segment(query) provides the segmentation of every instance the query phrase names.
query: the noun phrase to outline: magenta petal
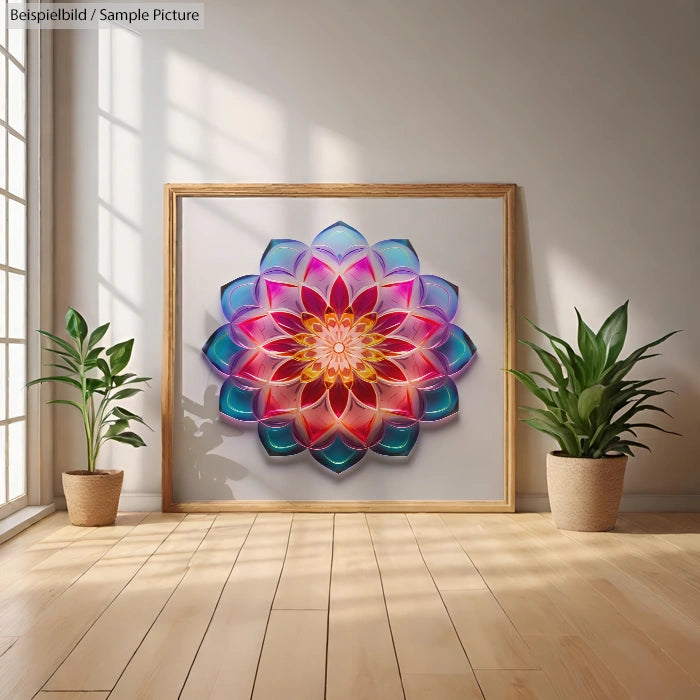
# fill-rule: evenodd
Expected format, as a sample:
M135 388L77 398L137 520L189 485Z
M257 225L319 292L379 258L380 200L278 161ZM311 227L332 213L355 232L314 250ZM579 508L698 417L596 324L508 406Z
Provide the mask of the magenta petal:
M330 306L336 314L340 316L349 306L349 295L348 290L342 277L338 275L331 289L330 296Z
M263 347L266 351L273 353L282 354L296 353L302 346L292 338L280 338L282 339L277 339L265 344Z
M304 384L301 395L301 406L304 407L310 406L316 403L325 393L327 389L326 388L323 375L314 380L305 384Z
M291 359L280 365L274 372L270 381L275 382L284 382L299 378L303 369L309 363Z
M351 305L355 318L359 318L369 313L374 310L378 296L378 291L376 286L372 286L359 294L354 300Z
M373 333L388 334L395 330L406 320L409 313L402 311L387 313L379 317L375 325L372 330Z
M337 273L331 267L316 256L313 256L310 260L304 276L304 284L313 287L324 296L327 296L330 287Z
M363 380L356 376L354 379L352 387L352 392L357 399L364 404L372 408L375 408L377 404L377 397L374 384Z
M327 305L325 300L318 292L307 286L303 286L301 294L302 302L306 310L319 318L323 318L324 316Z
M292 335L306 332L306 329L298 315L283 311L273 311L270 315L277 325L284 331Z
M347 387L339 380L337 380L331 387L329 391L329 398L331 407L336 416L340 417L344 411L347 405L349 393Z
M416 349L416 346L411 342L398 338L392 337L388 337L376 346L377 350L383 353L390 353L403 354L408 353Z
M397 364L390 360L383 360L372 365L380 378L384 379L391 382L404 382L408 380L402 369Z

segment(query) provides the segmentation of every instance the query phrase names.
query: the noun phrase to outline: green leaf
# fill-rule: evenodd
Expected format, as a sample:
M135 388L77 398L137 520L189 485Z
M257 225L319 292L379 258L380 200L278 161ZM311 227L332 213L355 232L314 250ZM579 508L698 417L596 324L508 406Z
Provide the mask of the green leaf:
M126 367L131 357L134 342L134 338L117 344L108 349L106 353L110 358L110 365L112 374L116 375Z
M47 401L47 404L62 404L69 405L76 408L82 413L82 407L75 402L69 400L61 399L55 399L53 400Z
M70 306L66 314L65 323L66 331L70 337L82 344L87 335L88 329L85 319L73 308Z
M110 438L120 434L128 429L128 422L124 420L118 420L111 425L106 434L106 438Z
M106 323L102 325L97 327L91 334L88 341L88 349L92 349L103 337L106 333L111 323Z
M601 402L605 388L602 384L597 384L585 389L579 396L577 406L580 417L585 421L589 418L593 410L599 406Z
M96 367L100 369L103 374L105 378L105 382L109 381L111 377L111 373L110 368L108 364L104 358L98 358L96 361Z
M101 379L89 377L85 379L86 386L86 390L88 394L92 394L101 390L105 388L104 381Z
M128 421L133 421L138 422L152 430L142 418L136 414L130 411L123 407L115 407L112 412L115 416L121 419Z
M556 383L559 388L566 387L566 381L557 358L551 353L529 341L521 340L521 343L531 348L536 354Z
M617 360L624 345L627 333L628 319L628 308L629 300L613 311L607 319L603 323L597 335L598 338L602 339L606 347L606 367L610 366Z
M585 367L585 372L584 381L589 382L598 378L599 371L598 368L603 366L605 361L604 354L604 345L598 343L595 334L583 320L579 311L575 309L578 321L578 335L577 340L579 349L583 358Z
M72 358L77 362L81 361L80 355L76 349L64 340L46 331L38 330L38 333L46 337L60 347ZM56 353L58 351L52 350Z
M123 389L119 391L112 397L114 400L118 400L131 397L143 391L142 389L132 388L127 389Z
M57 376L43 377L39 378L31 381L26 384L26 387L47 382L53 382L66 383L72 385L82 391L82 387L79 381L71 377L60 375L55 375Z
M520 370L510 369L508 371L520 381L534 396L547 405L549 405L551 401L546 390L539 386L531 376L526 372Z
M129 431L125 431L117 435L109 436L108 439L127 444L131 445L135 447L145 447L146 445L142 438L135 433Z

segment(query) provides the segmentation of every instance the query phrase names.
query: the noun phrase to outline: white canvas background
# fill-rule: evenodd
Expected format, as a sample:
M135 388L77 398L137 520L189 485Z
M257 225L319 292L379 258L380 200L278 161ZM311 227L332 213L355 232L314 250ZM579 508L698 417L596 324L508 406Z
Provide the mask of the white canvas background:
M245 198L182 198L179 235L181 272L178 315L181 335L176 341L173 471L174 500L280 499L285 500L487 500L503 498L503 285L502 200L477 199ZM221 381L202 356L201 347L213 331L224 322L219 303L220 286L239 276L258 273L260 258L271 238L293 238L309 243L319 231L340 219L362 232L371 244L387 238L409 238L418 253L422 273L440 275L460 287L460 306L454 322L464 328L477 346L477 358L457 381L461 410L455 418L439 425L422 425L419 439L409 458L385 458L371 452L356 466L338 477L315 462L307 452L291 457L269 458L259 443L255 424L232 425L218 418L218 394Z

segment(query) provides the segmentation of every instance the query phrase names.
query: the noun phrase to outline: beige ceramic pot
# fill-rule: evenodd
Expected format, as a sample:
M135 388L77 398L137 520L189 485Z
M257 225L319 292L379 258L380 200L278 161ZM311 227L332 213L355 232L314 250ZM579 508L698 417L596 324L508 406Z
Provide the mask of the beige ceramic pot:
M86 470L66 471L62 475L63 487L70 519L73 525L80 526L96 526L111 525L115 522L117 513L124 472L116 470L97 470L91 473Z
M555 452L547 454L547 477L550 505L554 523L560 529L583 531L605 531L614 529L622 495L624 476L628 457L624 455L603 457L598 459L569 457L560 452Z

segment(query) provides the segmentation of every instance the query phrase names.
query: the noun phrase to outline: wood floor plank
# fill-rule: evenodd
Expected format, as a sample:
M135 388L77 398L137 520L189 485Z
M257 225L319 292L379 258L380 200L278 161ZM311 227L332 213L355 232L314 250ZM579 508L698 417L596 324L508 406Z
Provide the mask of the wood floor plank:
M523 640L491 592L487 589L467 591L442 591L442 597L471 664L475 671L479 669L538 669L539 665L534 660Z
M698 692L698 686L689 675L659 647L628 620L599 592L566 562L566 558L581 554L578 548L568 547L564 550L555 550L545 546L515 522L514 516L496 515L488 521L509 532L513 551L524 562L535 562L541 572L540 586L545 585L558 592L556 604L565 614L578 633L605 663L619 681L633 697L689 698Z
M18 637L14 636L0 636L0 657L17 641Z
M433 674L423 673L419 674L411 673L404 673L402 677L405 690L405 700L463 700L470 698L482 698L483 696L478 686L473 678L465 674L453 674L445 673Z
M407 515L426 564L439 590L462 590L485 589L486 585L476 568L460 545L454 538L439 515L430 513L412 514Z
M527 635L523 638L560 696L565 699L572 698L579 700L626 700L630 698L629 692L617 681L612 672L584 641L577 635L562 636L546 635Z
M108 556L104 557L33 619L33 624L0 659L0 697L21 700L32 698L78 642L86 631L132 578L150 555L184 516L169 514L150 514L125 537L114 545ZM144 542L151 541L151 551L147 551Z
M555 551L585 580L597 590L628 620L651 639L682 667L692 677L700 683L700 626L669 603L600 554L596 548L581 542L576 554L567 555L569 537L544 518L525 518L518 514L517 520L521 526L535 537L537 541Z
M214 520L213 515L208 519L186 519L171 533L86 634L44 687L49 690L63 691L70 690L94 691L99 690L111 690L168 599L183 577L192 556L209 530ZM98 655L93 652L97 649L101 650ZM85 659L91 659L87 665Z
M403 691L389 625L380 576L366 520L363 514L336 514L335 519L333 559L330 596L326 694L327 700L354 700L360 698L381 698L385 700L403 700Z
M107 700L109 693L107 692L87 692L83 691L65 692L42 691L35 696L37 700Z
M91 529L88 533L45 558L0 592L0 629L6 634L19 636L27 630L41 611L77 580L120 540L133 530L136 525L146 517L145 513L119 514L116 526Z
M548 576L547 567L540 567L536 560L523 559L517 552L517 541L514 542L508 529L504 529L502 521L495 520L485 520L473 514L443 514L441 518L469 556L520 634L575 634L574 628L555 603L561 597L556 590L547 585Z
M125 669L110 696L110 700L142 698L152 700L176 698L184 683L190 666L209 624L224 585L230 573L238 552L243 544L255 517L251 514L240 514L240 525L226 523L219 527L212 527L192 559L187 572ZM217 656L223 656L219 648Z
M323 700L324 696L327 616L326 610L303 610L273 609L271 613L261 655L252 698L256 700Z
M0 564L11 559L14 565L29 551L48 537L52 537L62 528L68 526L70 522L66 511L57 511L38 521L16 535L0 544ZM79 532L81 528L71 528Z
M328 513L308 514L294 514L286 557L279 584L273 605L273 609L319 610L327 610L328 606L329 585L333 542L333 514Z
M250 698L253 689L258 662L273 601L286 553L292 519L291 514L259 514L241 551L224 589L214 615L193 664L181 695L181 699L222 698ZM227 654L220 653L223 648Z
M540 670L477 670L476 675L484 695L485 700L553 700L558 697L546 674Z
M383 585L387 608L399 666L402 674L432 674L465 675L465 684L470 690L468 695L462 697L482 697L473 673L439 593L423 560L412 530L404 514L368 514L367 518Z
M639 539L645 536L636 535L632 536L614 532L608 533L594 533L565 531L566 536L571 540L588 546L631 577L645 586L700 625L700 590L686 581L674 568L672 560L666 559L663 566L657 562L658 557L654 547L647 551L649 544Z

